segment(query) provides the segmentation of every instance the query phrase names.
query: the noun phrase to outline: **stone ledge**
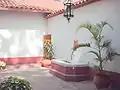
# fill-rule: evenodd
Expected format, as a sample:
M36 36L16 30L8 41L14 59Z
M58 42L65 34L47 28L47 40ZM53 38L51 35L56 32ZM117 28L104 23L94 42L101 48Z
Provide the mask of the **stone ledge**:
M85 81L90 79L89 74L89 68L88 66L84 67L86 66L82 67L74 67L70 66L72 67L68 66L70 67L65 67L61 65L53 63L51 63L51 66L50 73L66 81Z
M89 80L89 75L85 74L87 75L83 74L85 75L79 75L73 74L75 75L71 74L73 75L67 74L65 74L52 69L51 68L50 73L57 77L59 77L59 78L64 80L67 81L77 81L75 82L80 81L84 81Z

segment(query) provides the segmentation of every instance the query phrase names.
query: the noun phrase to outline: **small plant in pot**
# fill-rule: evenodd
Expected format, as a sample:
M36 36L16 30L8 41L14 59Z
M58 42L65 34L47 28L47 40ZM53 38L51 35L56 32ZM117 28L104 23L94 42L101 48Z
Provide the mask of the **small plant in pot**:
M11 76L9 77L2 82L0 84L0 90L32 90L32 88L29 82L23 78L21 77L15 76Z
M107 88L109 86L111 79L110 81L110 77L109 74L104 72L104 67L103 69L104 63L106 63L108 61L112 61L114 57L114 56L118 55L116 56L120 56L120 54L119 54L116 52L114 50L111 46L111 40L105 40L105 37L102 32L103 31L105 26L109 26L112 30L113 29L112 26L105 21L103 21L95 25L89 24L91 23L86 23L79 26L77 30L78 32L78 29L83 28L87 29L91 34L92 36L92 41L91 43L83 44L79 44L75 47L73 49L72 56L74 52L79 48L84 47L91 48L91 51L88 51L88 53L91 53L95 55L96 56L94 60L96 60L98 63L98 67L97 65L98 71L94 77L93 81L98 89Z
M0 70L1 70L5 69L7 65L6 62L2 61L0 61Z
M54 54L53 50L53 46L51 40L45 40L44 43L44 59L49 59L49 60L53 59Z
M48 35L49 40L48 38L48 40L44 40L44 49L43 47L44 53L43 52L44 57L43 55L43 61L41 62L41 66L45 67L49 67L51 65L51 61L54 57L54 51L51 39L51 35Z

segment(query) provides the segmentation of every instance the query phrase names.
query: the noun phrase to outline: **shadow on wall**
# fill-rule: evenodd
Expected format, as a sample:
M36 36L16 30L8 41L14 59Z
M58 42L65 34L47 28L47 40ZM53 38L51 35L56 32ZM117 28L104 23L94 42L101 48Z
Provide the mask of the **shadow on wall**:
M15 64L17 63L23 63L21 62L28 63L37 62L41 57L39 56L42 56L43 52L43 38L44 32L43 32L39 30L14 30L0 29L0 58L3 59L7 62ZM20 62L21 58L23 60ZM28 57L30 58L25 58ZM15 62L12 62L13 61Z

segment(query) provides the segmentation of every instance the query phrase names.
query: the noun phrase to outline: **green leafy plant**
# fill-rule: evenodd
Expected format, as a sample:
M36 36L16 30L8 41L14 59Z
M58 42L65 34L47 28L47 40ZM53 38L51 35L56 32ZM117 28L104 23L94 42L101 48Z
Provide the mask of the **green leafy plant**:
M9 77L0 84L0 90L32 90L32 88L29 82L27 81L23 78L14 76L11 76Z
M44 43L44 59L52 59L54 55L53 48L53 46L51 40L46 40Z
M119 54L116 52L114 50L111 46L111 40L105 40L105 38L103 34L102 35L102 31L103 31L105 26L108 26L113 30L112 26L105 21L100 21L102 22L95 25L88 23L83 24L78 27L77 32L80 28L84 28L86 29L91 33L92 37L92 42L90 43L84 44L80 44L73 48L72 56L74 52L79 48L84 47L88 47L92 49L92 50L87 53L91 53L95 55L96 56L95 60L100 64L97 66L101 72L103 69L103 64L109 60L112 61L115 55L120 55L120 54ZM92 44L94 43L95 45Z

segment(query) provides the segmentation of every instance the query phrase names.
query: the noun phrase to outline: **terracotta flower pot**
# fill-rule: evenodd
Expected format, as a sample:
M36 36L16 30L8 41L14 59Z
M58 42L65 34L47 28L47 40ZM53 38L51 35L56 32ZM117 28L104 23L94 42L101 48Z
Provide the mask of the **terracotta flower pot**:
M51 64L51 60L46 60L48 59L44 60L41 62L41 66L45 67L49 67Z
M110 81L110 76L102 72L98 72L100 73L97 73L94 77L93 81L97 88L100 89L108 88L109 85L111 80Z

